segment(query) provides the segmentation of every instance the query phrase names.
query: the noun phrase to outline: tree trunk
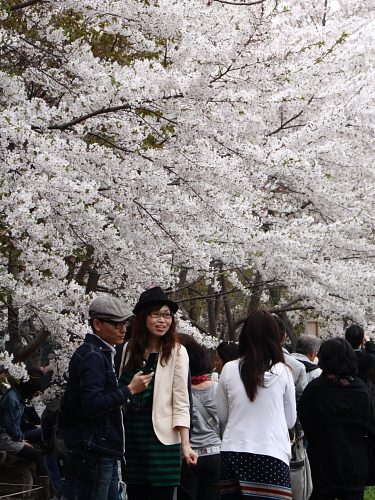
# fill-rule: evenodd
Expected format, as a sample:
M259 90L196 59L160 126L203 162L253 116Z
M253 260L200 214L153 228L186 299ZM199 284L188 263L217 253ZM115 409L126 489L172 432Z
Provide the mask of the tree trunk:
M97 289L98 284L100 277L100 275L95 268L90 270L89 269L89 274L86 287L85 293L88 294L91 292L95 292Z
M188 271L189 269L185 267L182 267L179 273L179 281L177 285L177 289L179 289L185 285L186 284ZM182 294L182 290L181 290L177 292L175 298L177 299L176 300L181 298Z
M235 334L232 311L230 307L228 295L223 295L223 299L225 312L226 316L228 329L229 341L234 341L235 339ZM220 279L221 284L222 292L227 292L227 282L225 274L221 274Z
M247 311L247 316L248 316L258 309L259 307L261 295L263 289L262 285L258 285L261 281L262 277L259 271L256 271L254 283L253 290L249 303Z
M208 328L210 335L215 336L216 336L216 328L215 307L215 299L213 298L208 298L210 299L206 299L207 306L208 320ZM214 293L214 289L212 285L208 285L208 295L213 295Z
M292 345L293 351L295 351L296 347L297 339L294 328L288 317L287 312L283 312L279 315L284 323L285 323L286 327L286 333L290 340Z

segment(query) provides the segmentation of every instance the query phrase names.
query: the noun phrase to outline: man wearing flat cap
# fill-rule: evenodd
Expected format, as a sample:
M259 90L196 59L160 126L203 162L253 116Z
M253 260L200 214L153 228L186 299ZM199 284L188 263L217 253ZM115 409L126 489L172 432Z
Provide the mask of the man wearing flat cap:
M129 385L119 389L114 369L115 346L123 342L129 320L133 315L131 310L122 300L106 295L93 300L89 309L90 322L93 332L87 334L84 343L75 351L70 362L68 382L62 403L62 410L65 418L64 429L65 440L68 450L67 460L75 475L79 490L77 500L118 500L118 460L122 458L124 453L124 436L121 407L130 403L132 395L142 392L148 385L153 374L143 375L139 371L133 378Z

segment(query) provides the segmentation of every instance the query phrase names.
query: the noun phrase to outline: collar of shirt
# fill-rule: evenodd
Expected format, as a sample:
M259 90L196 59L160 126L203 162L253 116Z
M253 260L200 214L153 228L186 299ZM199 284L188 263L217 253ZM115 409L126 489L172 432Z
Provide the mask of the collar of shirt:
M110 349L111 352L112 364L114 368L114 358L116 353L116 349L112 346L106 342L98 336L91 332L89 332L89 334L94 336L99 339Z

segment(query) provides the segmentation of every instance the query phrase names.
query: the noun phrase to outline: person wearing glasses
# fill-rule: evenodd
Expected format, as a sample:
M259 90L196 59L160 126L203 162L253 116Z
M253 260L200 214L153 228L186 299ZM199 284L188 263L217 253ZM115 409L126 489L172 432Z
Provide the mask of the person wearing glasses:
M128 500L173 500L174 488L180 484L180 447L187 465L191 466L197 464L197 455L192 449L189 442L190 410L187 384L189 361L186 349L179 342L176 332L176 321L174 315L178 309L178 304L170 300L160 287L155 286L142 293L133 311L136 317L133 321L131 338L124 348L119 381L120 387L126 386L136 373L142 373L142 369L152 353L158 354L151 368L155 374L146 390L132 398L124 420L126 441L125 466L123 472L123 478L127 486Z
M68 449L67 462L75 477L78 488L77 500L118 500L118 460L124 456L124 436L121 407L129 404L133 395L142 392L149 384L153 374L145 375L138 373L125 385L119 389L114 367L115 345L122 343L126 332L126 328L132 313L129 307L120 299L109 296L100 296L92 302L89 309L90 323L93 332L87 334L83 343L74 353L69 364L69 377L61 406L64 417L63 428L64 439Z

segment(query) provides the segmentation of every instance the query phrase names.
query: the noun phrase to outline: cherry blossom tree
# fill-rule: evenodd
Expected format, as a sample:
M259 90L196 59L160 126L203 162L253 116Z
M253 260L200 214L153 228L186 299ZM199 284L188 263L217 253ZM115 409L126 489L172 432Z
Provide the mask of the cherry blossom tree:
M340 0L177 1L87 0L26 1L3 0L1 4L0 114L1 176L0 194L1 254L0 293L3 329L9 336L7 347L17 361L24 361L49 335L57 339L67 360L75 342L86 332L87 307L95 293L113 293L133 305L139 293L152 282L158 282L180 301L178 289L201 279L208 288L202 297L222 294L228 328L232 336L246 314L263 303L280 312L310 310L326 323L325 335L340 333L345 321L359 321L369 329L373 327L374 254L373 147L374 71L374 1ZM209 326L202 327L202 317L194 322L202 334L215 332L215 318L211 307ZM246 307L231 306L228 298L240 292ZM191 329L189 311L183 308L182 328Z

